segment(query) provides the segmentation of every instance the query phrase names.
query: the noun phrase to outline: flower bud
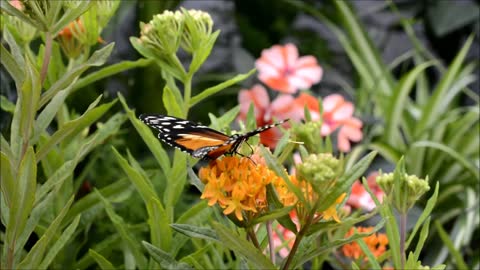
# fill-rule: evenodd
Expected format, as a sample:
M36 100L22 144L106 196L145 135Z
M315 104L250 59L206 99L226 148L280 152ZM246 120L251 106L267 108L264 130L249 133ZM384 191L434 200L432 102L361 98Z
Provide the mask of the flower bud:
M329 189L335 182L339 176L341 171L341 162L330 154L314 154L316 155L311 155L306 158L303 163L302 163L297 166L297 170L299 178L306 181L310 183L317 193L323 193Z

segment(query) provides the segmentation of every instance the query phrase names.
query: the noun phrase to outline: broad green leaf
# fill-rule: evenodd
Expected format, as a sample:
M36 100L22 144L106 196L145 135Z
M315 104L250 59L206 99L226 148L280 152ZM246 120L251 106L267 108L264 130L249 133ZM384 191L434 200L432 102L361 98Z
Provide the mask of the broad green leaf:
M104 64L111 53L114 47L114 43L110 43L110 44L101 49L95 51L89 59L84 63L80 64L67 72L46 91L42 94L39 107L43 107L47 102L61 90L66 88L74 83L82 73L92 66L100 66Z
M141 269L145 269L147 265L147 260L141 251L141 248L137 240L128 228L128 227L123 218L117 214L115 212L112 206L108 200L102 196L100 192L95 189L95 193L102 201L106 211L115 228L120 235L124 243L126 248L131 252L134 258L134 262L136 266Z
M96 250L90 249L89 248L88 253L97 263L100 267L100 268L104 270L111 269L116 269L113 265L113 264L100 254L95 251Z
M169 225L169 219L167 214L163 206L157 197L151 197L150 200L146 204L149 218L148 219L148 223L150 228L150 232L152 244L159 247L163 250L169 251L171 249L172 241L172 231Z
M110 65L95 71L77 80L73 87L73 91L75 91L93 83L102 79L107 78L111 76L127 70L139 67L144 67L149 66L153 61L149 59L139 59L135 61L122 61L118 63Z
M49 226L45 232L35 244L24 259L18 266L18 268L38 269L41 261L44 257L45 252L48 250L50 243L59 232L62 221L70 207L73 202L74 196L72 196L54 220Z
M244 80L253 74L256 70L257 69L253 69L248 72L249 73L244 74L240 74L230 79L215 86L206 89L202 91L202 92L191 98L190 102L190 106L192 107L196 104L200 102L208 97L217 93L226 88L239 82Z
M217 234L221 244L237 253L237 254L241 255L251 264L258 269L275 269L276 267L261 251L254 247L252 243L241 237L235 232L222 225L218 223L214 222L212 225L215 230Z
M62 251L64 247L74 234L80 220L80 215L78 215L68 227L64 230L60 236L55 242L53 245L49 245L47 254L46 255L39 266L39 269L47 269L60 251Z
M157 138L153 135L148 126L142 123L135 114L134 111L129 108L123 96L119 93L119 99L124 109L125 110L130 121L150 150L153 154L155 158L160 166L164 175L168 175L170 170L170 161L167 153L159 142Z
M182 111L183 104L179 104L175 97L175 94L172 92L175 91L171 89L167 86L166 85L163 89L163 103L166 109L168 115L176 116L177 117L182 117L183 114Z
M149 180L144 178L143 175L132 168L128 163L112 145L113 154L116 158L119 165L128 177L137 190L141 196L146 206L152 198L159 199L156 193L152 184Z
M193 269L191 266L185 263L179 262L174 259L171 255L155 246L147 242L143 241L142 242L142 243L145 248L155 261L156 261L165 269Z
M28 217L31 213L33 207L34 199L35 199L33 195L35 191L36 185L37 169L33 147L29 146L27 149L18 169L13 190L8 190L13 192L9 198L11 202L9 216L9 221L6 227L5 240L8 246L14 246L15 242L24 229L26 225ZM2 183L3 181L3 171L2 173ZM12 188L8 183L8 188Z
M95 101L91 105L84 114L80 117L74 120L70 121L66 123L56 132L51 136L47 142L38 149L37 154L37 160L39 161L43 159L46 155L54 146L63 141L67 141L74 136L75 136L85 128L89 126L101 117L116 101L101 105L96 108L90 108L100 100L101 96Z
M213 229L209 228L196 226L188 224L181 224L175 223L177 224L171 224L170 226L175 230L189 237L204 239L210 241L220 241L219 237L218 237L216 232Z

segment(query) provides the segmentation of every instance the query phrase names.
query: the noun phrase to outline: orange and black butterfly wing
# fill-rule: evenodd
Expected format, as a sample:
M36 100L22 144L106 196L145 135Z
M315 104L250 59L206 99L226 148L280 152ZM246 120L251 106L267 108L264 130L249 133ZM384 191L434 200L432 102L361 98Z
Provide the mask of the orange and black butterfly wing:
M194 157L203 159L207 158L214 159L221 155L209 155L210 152L220 147L224 147L225 142L229 140L230 137L220 132L203 125L198 124L190 121L170 116L156 114L154 115L140 115L140 120L159 131L158 138L169 145L188 153Z

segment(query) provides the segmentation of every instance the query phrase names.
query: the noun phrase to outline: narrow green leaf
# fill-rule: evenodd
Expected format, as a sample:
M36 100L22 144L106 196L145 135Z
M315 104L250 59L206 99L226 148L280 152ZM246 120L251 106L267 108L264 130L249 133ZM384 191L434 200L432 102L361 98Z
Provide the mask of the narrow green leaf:
M8 100L5 96L1 95L0 98L0 106L2 110L11 113L13 113L15 109L15 104L14 104Z
M72 176L75 168L76 162L71 160L66 162L52 174L47 181L44 182L37 190L35 196L35 204L41 201L47 194L50 191L56 186L61 185L67 178Z
M128 177L137 190L141 196L146 206L152 198L159 199L157 195L151 182L143 177L141 174L132 168L124 158L120 155L116 149L112 145L112 149L119 165Z
M448 234L443 228L441 224L438 220L435 220L434 223L436 230L437 228L438 234L443 243L445 244L453 258L455 260L457 269L469 269L469 268L463 258L463 256L460 252L455 246Z
M75 67L62 76L62 78L57 81L46 91L45 91L41 97L39 107L42 107L59 91L66 88L71 85L77 80L80 75L90 67L95 66L100 66L104 64L111 53L115 43L111 43L100 50L95 51L92 55L86 62L79 65Z
M4 44L0 44L0 53L2 57L1 56L0 61L1 63L12 77L16 83L17 87L23 83L24 77L24 72L20 67L16 61L14 57L3 45ZM2 109L4 108L3 101L2 103ZM6 34L6 32L3 33Z
M258 269L275 269L276 267L262 252L254 247L253 244L238 235L237 233L218 223L214 222L212 225L215 230L217 234L221 244L237 253L242 256L251 264Z
M126 246L125 247L132 253L135 260L135 264L141 269L145 269L147 265L147 260L143 254L142 254L140 245L132 234L127 227L127 225L121 216L116 214L112 206L108 200L102 196L100 192L96 188L94 191L103 203L103 204L108 215L114 226L121 237Z
M142 242L143 246L144 246L153 259L159 263L162 267L162 268L169 269L193 269L191 266L185 263L179 262L174 259L171 255L155 246L147 242L143 241Z
M178 218L176 222L179 223L186 223L193 224L202 223L204 220L200 218L204 216L210 215L211 212L207 202L208 201L202 200L191 207L181 214L182 215ZM195 222L198 221L200 222Z
M420 253L421 253L425 242L428 236L429 229L430 223L430 217L428 217L425 222L424 224L423 222L422 228L415 250L414 255L414 259L417 260L420 258Z
M116 269L113 265L113 264L100 254L95 251L96 250L90 249L88 251L89 256L91 256L97 263L100 267L100 268L104 270L111 269Z
M209 228L196 226L188 224L181 224L175 223L177 224L171 224L170 226L175 230L189 237L204 239L210 241L216 241L216 242L220 241L219 237L218 237L216 232L213 229Z
M32 143L36 142L40 136L42 132L44 132L55 116L58 111L64 103L65 99L69 94L71 88L67 86L67 88L63 90L58 92L42 111L38 116L35 122L34 127L34 134L32 139Z
M166 190L164 194L164 198L165 208L169 209L170 208L176 205L184 189L186 181L187 171L187 165L186 163L187 159L187 155L179 150L175 150L172 168L167 176L167 186Z
M130 69L149 66L153 61L150 59L139 59L135 61L122 61L118 63L113 64L100 69L85 76L76 81L76 82L73 86L73 91L75 91L93 83L100 80Z
M39 266L39 269L47 269L60 251L63 250L64 247L74 234L80 220L80 215L78 215L73 221L62 233L59 238L55 242L53 245L49 245L47 254Z
M58 18L55 22L55 24L51 26L49 30L52 34L56 34L65 27L72 21L76 20L81 15L88 10L93 3L89 0L84 1L78 2L75 8L70 8L64 9L65 12L63 13L61 18Z
M153 154L155 158L160 166L164 175L168 175L170 171L170 161L167 152L163 148L161 144L157 138L153 135L149 127L141 122L135 114L134 111L129 108L123 96L119 93L119 99L124 109L125 110L130 121L150 150Z
M455 81L456 77L460 70L463 62L474 39L474 35L471 35L467 40L461 50L459 51L449 67L446 73L443 75L441 80L435 89L432 96L426 105L422 110L422 114L421 118L417 124L416 133L416 138L434 123L436 118L440 117L442 114L438 112L444 108L442 100L449 90Z
M42 236L40 238L28 253L26 257L23 260L18 266L19 269L38 269L41 261L44 257L45 252L47 251L51 241L56 235L59 232L62 221L70 207L73 202L74 196L71 197L55 219L53 221Z
M14 200L16 195L16 187L15 189L16 184L14 178L14 174L16 174L8 157L2 152L0 152L0 161L1 165L2 165L0 169L1 173L0 184L0 191L1 189L3 199L8 207L8 208L12 208L12 200Z
M435 188L434 192L427 202L426 205L416 223L413 229L410 233L408 240L406 241L405 248L407 250L415 237L416 237L416 233L429 217L433 210L437 201L439 190L439 182L436 182Z
M427 62L416 66L416 67L403 76L400 81L395 88L390 99L388 107L389 108L386 112L385 122L387 125L385 132L384 137L389 144L398 144L404 141L401 138L402 135L400 129L399 131L401 117L403 113L404 108L407 107L407 100L409 93L413 90L415 83L424 70L429 67L434 63L431 62Z
M370 269L382 269L382 268L377 261L377 260L370 250L363 238L358 238L356 241L359 245L361 249L368 259L368 262L370 266Z
M191 98L190 102L190 106L192 107L206 98L217 93L226 88L239 82L244 80L253 74L256 70L257 69L253 69L248 72L249 73L244 74L240 74L230 79L215 86L206 89L202 91L202 92Z
M35 197L31 195L34 194L36 186L37 169L33 147L28 147L19 167L16 178L12 195L10 198L11 204L9 216L10 217L9 222L6 227L5 237L5 241L10 246L14 246L15 242L24 229L27 222L28 216L30 215ZM3 180L3 172L2 174L2 182Z
M393 263L394 267L398 268L401 267L400 246L400 236L398 228L399 227L396 221L395 215L393 214L393 210L391 205L384 202L379 208L381 216L385 222L387 237L389 241L389 247L391 251Z
M27 23L34 27L38 27L38 23L34 20L32 19L23 12L14 7L7 1L0 1L0 9L6 12L6 13L16 17L22 21ZM2 29L3 30L6 28ZM3 58L3 53L2 56Z
M74 136L75 136L85 128L89 126L102 116L116 101L112 101L112 102L98 106L97 108L90 109L86 111L83 115L76 119L68 122L63 125L60 129L51 136L47 142L38 149L37 154L37 160L41 161L54 146L59 143L63 141L67 141ZM98 102L101 96L92 104L92 105Z
M148 223L150 228L150 232L152 244L159 247L163 250L171 250L172 240L172 231L169 225L169 219L167 214L163 206L157 197L151 197L147 204L146 203L148 214Z
M268 221L275 220L282 217L288 216L288 215L294 207L295 206L288 206L290 207L286 207L279 209L272 210L265 214L259 216L253 220L252 220L251 224L255 224L262 223Z
M182 110L183 104L179 104L175 97L175 94L172 92L175 91L171 89L167 86L166 85L163 89L163 103L166 109L168 115L170 115L180 117L182 116Z

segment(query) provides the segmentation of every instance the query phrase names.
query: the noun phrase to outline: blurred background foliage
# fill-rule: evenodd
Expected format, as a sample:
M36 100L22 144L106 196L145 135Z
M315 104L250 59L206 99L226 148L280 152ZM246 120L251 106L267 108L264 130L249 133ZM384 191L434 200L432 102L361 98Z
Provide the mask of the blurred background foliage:
M360 90L357 86L361 80L339 40L323 22L304 9L316 10L332 23L342 29L342 19L332 1L309 0L305 1L283 0L238 0L134 1L123 1L102 36L106 43L115 42L115 48L107 63L111 64L125 60L135 60L141 57L130 44L129 37L139 35L139 21L148 22L152 17L166 9L175 9L180 6L190 9L199 9L210 13L215 23L214 29L220 29L221 33L211 55L194 82L193 94L253 67L262 50L276 44L292 42L298 46L301 55L314 55L324 70L323 80L311 90L319 96L325 96L332 93L340 93L353 101ZM402 24L406 17L410 22L416 38L426 49L425 55L440 61L443 66L449 66L473 32L473 41L465 57L465 63L475 63L472 73L478 75L478 62L480 58L480 1L469 0L451 1L421 0L396 0L390 1L362 0L349 2L351 6L380 55L383 62L393 67L392 74L398 79L417 65L413 58L407 56L417 48ZM102 93L108 101L117 98L117 93L124 95L130 107L135 109L137 116L141 113L165 113L162 103L162 89L164 85L156 65L129 70L90 85L70 95L67 100L68 107L81 113ZM87 180L88 185L79 189L88 192L92 186L102 187L116 181L122 182L126 178L109 148L113 145L123 151L128 148L132 155L140 159L153 179L161 179L160 173L154 169L157 165L145 145L131 125L124 125L117 135L83 160L75 171L82 172L74 177ZM252 87L253 77L214 96L193 108L189 118L193 121L209 123L208 112L219 116L238 104L237 97L239 89ZM117 204L116 212L132 224L132 231L139 234L147 234L144 218L146 213L132 209L144 209L138 195L128 198L128 203ZM79 242L77 253L84 254L84 248L93 246L97 235L102 238L112 232L111 224L98 222L88 231L89 237L76 236L92 244ZM17 97L14 83L2 66L1 73L1 94L14 103ZM369 111L368 103L355 105L366 126L378 123L379 119ZM183 213L197 197L192 188L186 190L177 213ZM472 245L480 240L478 222L467 244L465 254L471 254L475 250ZM436 69L426 69L427 81L434 86L444 74ZM478 104L474 97L461 92L457 99L459 106L469 106ZM7 135L10 124L10 115L2 111L0 115L0 130ZM468 87L479 96L479 81L475 80ZM107 115L111 116L122 108L118 102ZM377 167L389 168L384 160L378 160ZM433 265L443 262L437 256L428 263ZM162 190L163 181L154 181L157 190ZM452 223L444 224L445 229L450 230L456 225ZM125 197L130 197L132 189L125 189ZM471 260L470 265L478 265L479 258ZM82 268L88 265L80 261L76 266ZM95 216L99 209L91 209L91 215ZM478 159L470 161L478 166ZM118 237L110 242L119 243ZM475 197L478 203L478 190ZM478 180L471 183L478 185Z

